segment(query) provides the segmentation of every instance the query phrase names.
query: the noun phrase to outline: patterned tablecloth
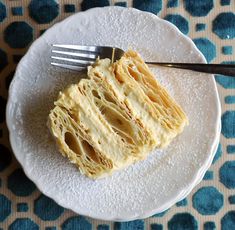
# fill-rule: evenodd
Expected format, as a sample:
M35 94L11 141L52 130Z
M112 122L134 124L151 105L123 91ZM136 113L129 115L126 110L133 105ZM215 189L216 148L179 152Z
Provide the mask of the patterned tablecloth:
M192 38L197 46L205 56L208 62L218 63L235 61L234 55L235 23L235 0L136 0L130 1L116 0L86 0L82 1L78 0L0 0L0 126L0 229L20 230L43 229L50 230L61 229L65 230L82 229L87 230L91 229L106 230L110 229L125 230L136 229L140 230L145 229L159 230L164 229L177 230L190 229L204 229L208 230L217 229L231 230L235 228L235 90L235 78L220 75L216 76L217 84L222 106L222 132L218 149L212 165L205 175L203 180L186 199L182 200L165 212L153 216L147 219L121 223L114 223L96 220L78 215L61 207L39 192L35 186L24 174L12 153L10 148L5 120L5 109L9 85L14 73L15 67L28 48L30 44L48 28L55 23L78 11L97 6L117 5L125 7L134 7L145 11L149 11L173 23L185 34Z

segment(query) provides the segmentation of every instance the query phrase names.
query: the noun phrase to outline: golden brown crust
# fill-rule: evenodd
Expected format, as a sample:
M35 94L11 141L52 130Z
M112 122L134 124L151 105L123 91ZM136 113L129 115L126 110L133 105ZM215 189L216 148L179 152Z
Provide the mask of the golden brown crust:
M48 121L48 126L56 141L58 147L63 156L68 157L71 162L77 165L82 173L92 178L97 178L111 173L115 170L125 167L130 164L139 160L145 159L150 151L157 147L163 147L169 144L172 139L183 130L183 128L188 122L186 115L178 104L169 95L165 89L158 83L148 67L137 53L133 51L128 51L120 60L111 65L109 59L100 60L93 66L88 68L88 75L89 79L83 79L77 84L72 85L67 88L60 94L58 99L55 103L55 107L50 113Z

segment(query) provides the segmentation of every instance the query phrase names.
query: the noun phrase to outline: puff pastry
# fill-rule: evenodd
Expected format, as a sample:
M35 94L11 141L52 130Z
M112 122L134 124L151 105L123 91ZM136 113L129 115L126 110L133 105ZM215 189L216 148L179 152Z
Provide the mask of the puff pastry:
M59 94L58 100L54 103L56 107L49 113L48 126L55 139L60 152L72 162L77 165L81 173L91 178L97 178L102 177L111 173L115 170L125 167L137 161L145 159L151 150L155 148L162 148L168 145L174 137L183 131L184 126L188 123L188 119L182 109L158 82L140 56L136 52L129 50L121 59L114 63L107 59L98 60L93 66L88 67L88 79L83 79L77 84L71 85Z

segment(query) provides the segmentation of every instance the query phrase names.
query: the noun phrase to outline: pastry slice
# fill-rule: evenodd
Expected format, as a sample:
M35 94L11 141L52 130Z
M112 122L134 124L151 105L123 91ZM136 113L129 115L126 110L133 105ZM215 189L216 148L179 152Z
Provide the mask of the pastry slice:
M138 54L133 51L128 51L120 60L115 63L111 63L109 59L98 60L94 65L88 68L88 79L83 79L77 84L73 84L60 93L54 108L49 115L48 126L55 139L60 152L65 156L73 163L77 165L81 173L86 175L91 178L98 178L110 174L114 171L125 167L137 161L145 159L150 152L156 147L161 148L167 146L176 135L182 132L183 128L188 122L186 115L178 104L171 98L167 92L156 80L145 63Z
M168 145L172 140L176 136L183 131L183 129L188 123L187 117L182 109L169 94L165 88L157 81L155 76L151 72L148 66L144 62L142 58L135 51L128 51L119 61L114 64L114 69L115 77L120 83L133 88L133 89L127 98L129 97L128 104L131 110L135 111L137 117L145 124L148 131L154 136L156 143L156 147L162 148Z

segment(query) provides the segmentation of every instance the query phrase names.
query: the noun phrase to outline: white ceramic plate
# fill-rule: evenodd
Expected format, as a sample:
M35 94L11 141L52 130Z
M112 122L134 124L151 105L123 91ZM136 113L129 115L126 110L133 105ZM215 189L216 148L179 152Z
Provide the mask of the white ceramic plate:
M77 82L80 78L79 74L50 66L51 44L57 43L116 46L125 49L131 47L139 52L147 61L205 62L204 58L190 39L183 35L176 27L152 14L131 9L108 7L106 8L97 8L84 12L76 14L57 24L50 29L34 43L19 64L10 88L7 109L7 122L10 133L10 139L13 150L18 160L21 164L26 174L44 194L52 198L59 204L80 214L100 219L121 221L147 217L156 213L164 211L176 202L184 198L201 179L211 163L217 147L220 129L220 105L213 76L194 72L163 68L154 68L153 71L159 80L182 106L189 118L190 125L185 128L184 132L173 141L168 148L162 151L155 150L146 160L133 165L106 178L94 181L82 176L77 169L58 153L46 126L47 117L59 92L70 83Z

